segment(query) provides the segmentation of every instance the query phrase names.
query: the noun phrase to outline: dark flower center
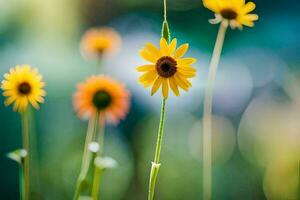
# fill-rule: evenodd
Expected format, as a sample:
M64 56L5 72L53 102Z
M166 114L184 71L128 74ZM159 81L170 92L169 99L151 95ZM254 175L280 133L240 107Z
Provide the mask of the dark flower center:
M98 91L94 94L93 99L93 103L98 110L102 110L106 108L111 104L112 100L112 98L110 94L105 91L101 90L99 91Z
M236 19L238 15L237 12L231 9L225 9L221 10L220 14L221 14L223 18L230 20Z
M96 50L98 55L101 55L99 56L103 55L103 54L105 51L106 50L102 47L98 47Z
M177 69L177 62L171 57L167 56L163 56L157 61L156 65L156 69L159 75L166 78L173 76L176 73Z
M31 89L31 87L29 83L27 82L22 82L18 87L18 92L23 95L26 95L30 93Z

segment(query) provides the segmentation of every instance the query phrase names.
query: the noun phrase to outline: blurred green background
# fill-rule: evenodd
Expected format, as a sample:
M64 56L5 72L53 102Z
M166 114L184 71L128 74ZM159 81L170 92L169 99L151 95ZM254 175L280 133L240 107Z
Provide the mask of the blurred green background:
M87 123L78 119L72 107L72 95L76 88L76 84L95 72L97 62L85 61L80 54L79 47L80 38L88 28L96 26L113 26L122 36L122 49L115 57L105 59L102 64L102 72L117 78L125 83L132 93L131 111L126 119L117 127L107 127L105 138L105 154L114 157L119 163L119 167L106 172L103 179L101 189L101 198L110 200L127 199L133 200L146 199L150 168L154 153L160 106L160 94L150 97L150 90L145 90L136 81L139 75L134 69L145 62L138 56L138 51L147 41L158 45L162 20L162 0L0 0L0 72L1 76L17 64L28 64L39 68L47 84L47 93L46 101L39 111L33 112L35 120L34 130L36 134L33 177L34 195L33 199L58 200L71 199L79 170ZM257 7L255 11L261 17L254 28L246 28L242 31L230 30L227 35L217 79L214 101L213 156L214 163L213 174L213 199L259 200L264 199L300 199L299 175L300 145L300 78L299 74L300 50L300 3L295 0L276 0L270 1L256 0ZM188 56L196 57L199 61L195 65L198 71L191 90L178 98L171 96L167 103L166 127L161 161L162 165L158 180L156 199L173 200L202 199L202 164L201 125L203 93L207 77L208 66L218 26L209 24L208 19L212 18L214 14L203 8L201 0L170 0L168 4L168 16L172 38L177 36L179 43L189 42L191 47ZM21 133L20 116L0 102L0 199L9 200L18 199L18 165L5 157L8 152L21 147ZM4 102L2 95L0 101Z

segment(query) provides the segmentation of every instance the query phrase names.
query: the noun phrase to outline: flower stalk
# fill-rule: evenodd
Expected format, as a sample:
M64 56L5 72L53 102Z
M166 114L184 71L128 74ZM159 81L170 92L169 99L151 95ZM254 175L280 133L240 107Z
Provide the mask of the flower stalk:
M160 166L161 166L160 161L159 163L161 150L164 130L165 118L166 102L166 98L163 97L162 101L161 112L159 127L157 139L155 154L154 159L151 166L150 176L149 183L148 200L153 200L155 191L156 182ZM162 36L168 43L170 40L170 35L169 26L167 20L167 4L166 0L164 0L164 19L162 27Z
M99 196L99 192L100 186L101 176L103 172L104 169L101 168L95 164L95 160L94 162L95 166L94 171L93 181L92 192L92 198L93 200L97 200ZM104 147L104 142L105 124L103 119L103 123L100 124L98 132L98 142L100 146L100 148L98 152L97 153L97 157L103 157Z
M23 148L27 153L27 154L23 159L21 163L22 167L21 165L22 174L21 172L20 176L21 174L22 196L24 200L29 200L30 194L29 196L30 190L30 177L29 172L30 174L29 167L29 152L30 154L29 147L29 112L28 107L26 110L21 113L22 123L22 136Z
M221 54L223 46L225 36L228 25L228 22L223 21L220 25L212 57L209 69L207 87L206 85L204 104L203 128L203 199L210 200L212 196L212 106L214 86Z
M163 99L162 101L161 114L159 128L158 132L156 148L154 160L152 163L151 171L150 174L149 187L148 200L153 200L154 196L156 181L159 169L161 164L159 162L161 150L163 134L164 133L165 115L166 99Z
M96 116L90 119L88 127L87 132L83 155L81 168L79 176L77 182L75 193L73 199L74 200L78 200L82 191L84 183L84 182L86 179L88 172L90 168L90 163L92 162L93 154L90 150L89 152L89 146L91 143L93 139L96 132L99 119L99 114L97 111Z

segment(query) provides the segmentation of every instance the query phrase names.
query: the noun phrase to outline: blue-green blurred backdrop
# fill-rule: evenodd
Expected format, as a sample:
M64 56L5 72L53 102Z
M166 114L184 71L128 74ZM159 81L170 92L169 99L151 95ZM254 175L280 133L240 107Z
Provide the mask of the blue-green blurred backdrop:
M127 118L118 127L110 127L106 130L105 153L115 158L119 163L119 167L106 172L102 182L101 197L108 200L129 199L146 199L149 171L154 152L160 105L160 95L150 96L150 91L142 88L136 81L139 75L134 68L144 62L138 55L138 50L147 42L159 43L162 18L162 0L0 0L0 72L1 76L17 64L29 64L38 68L43 75L46 82L47 98L40 110L32 112L35 119L34 127L36 136L33 177L33 199L58 200L71 199L79 169L87 122L78 119L72 107L72 95L76 88L76 84L95 72L97 62L83 60L79 50L80 38L88 28L96 26L112 26L122 35L122 48L119 54L102 62L102 72L110 75L124 82L132 93L131 110ZM214 102L213 153L214 166L213 171L213 199L241 199L245 200L262 199L299 199L300 121L300 86L299 66L300 41L299 37L300 25L299 2L295 0L276 0L270 1L256 0L257 7L255 11L261 17L254 28L246 28L242 31L230 30L227 35L217 79ZM170 97L167 104L166 128L162 153L162 165L158 180L156 199L173 200L202 199L202 164L201 125L203 93L207 77L208 66L218 27L207 22L214 15L204 8L200 0L169 0L168 5L168 17L172 37L177 37L180 43L190 42L190 50L188 56L197 57L197 76L192 82L194 87L187 93L182 92L182 97ZM18 199L18 165L5 157L8 152L21 147L21 128L19 114L12 112L12 107L5 107L2 95L0 101L0 198L7 200Z

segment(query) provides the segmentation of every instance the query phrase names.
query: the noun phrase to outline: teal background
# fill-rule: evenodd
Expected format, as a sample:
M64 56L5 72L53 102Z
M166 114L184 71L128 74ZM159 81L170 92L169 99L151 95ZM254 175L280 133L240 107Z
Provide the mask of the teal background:
M47 84L46 88L47 94L46 101L39 111L33 111L35 139L36 148L32 173L33 199L58 200L71 199L73 194L79 169L87 122L77 118L72 106L72 95L76 89L76 85L95 72L97 62L83 60L79 50L80 38L88 28L96 26L113 26L121 35L123 42L121 50L117 55L103 60L101 64L102 73L108 74L125 83L132 94L130 114L117 126L110 126L106 129L105 142L105 154L114 157L120 166L105 173L100 191L102 199L116 200L121 199L146 199L150 167L154 154L156 135L159 119L160 93L151 98L149 90L145 90L136 82L139 75L134 68L145 63L138 55L138 51L147 41L158 45L163 17L163 3L158 0L57 0L0 0L0 72L1 76L17 64L29 64L38 68ZM255 11L260 17L254 28L246 28L242 31L229 29L226 38L218 74L214 102L214 112L216 116L214 120L213 155L214 162L213 175L213 199L241 199L245 200L262 199L299 199L300 125L300 89L299 62L300 38L298 33L300 29L299 2L295 0L280 0L268 1L256 0L257 7ZM157 183L156 199L202 199L202 189L201 123L204 89L207 78L208 67L218 27L207 22L214 15L203 7L201 0L169 0L168 5L168 19L172 37L178 38L179 44L190 42L190 49L186 56L197 58L197 77L192 80L193 87L188 93L182 92L182 96L178 98L171 95L167 103L166 125L161 159L162 165ZM21 147L21 123L19 114L12 112L12 107L4 107L4 97L0 96L0 159L0 199L11 200L18 199L18 165L6 157L7 153Z

